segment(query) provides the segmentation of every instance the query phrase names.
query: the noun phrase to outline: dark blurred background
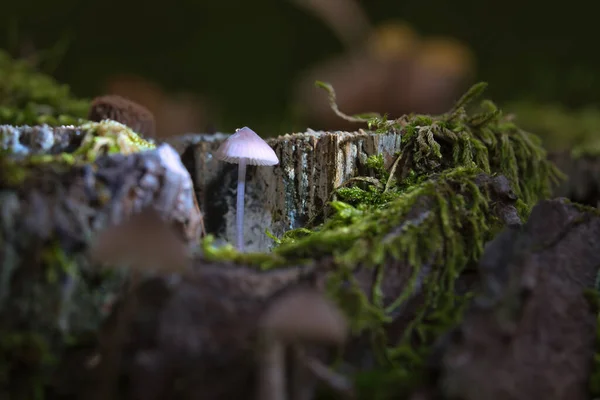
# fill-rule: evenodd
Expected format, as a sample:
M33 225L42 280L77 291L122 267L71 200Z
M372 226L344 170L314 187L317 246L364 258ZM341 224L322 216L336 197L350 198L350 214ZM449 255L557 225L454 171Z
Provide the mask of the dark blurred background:
M556 2L512 0L493 2L469 0L234 0L149 2L107 0L3 1L0 14L0 47L14 56L27 58L41 70L70 85L76 96L89 97L110 93L120 94L142 103L155 113L160 137L189 132L230 131L246 124L264 136L306 129L344 129L352 127L335 117L327 107L325 91L314 87L314 79L331 82L338 93L341 110L350 113L375 111L397 116L407 112L443 112L473 83L482 79L490 83L487 95L500 104L526 100L580 108L600 101L600 53L598 49L598 17L591 1Z

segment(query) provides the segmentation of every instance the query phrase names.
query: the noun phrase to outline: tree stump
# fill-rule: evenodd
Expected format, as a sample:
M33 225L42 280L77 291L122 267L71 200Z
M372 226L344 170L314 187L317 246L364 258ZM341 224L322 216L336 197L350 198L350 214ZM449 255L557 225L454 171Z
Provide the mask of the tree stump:
M267 251L272 245L272 240L264 233L267 228L277 237L288 230L303 227L322 212L329 201L334 190L349 179L359 175L366 175L370 173L366 163L368 156L382 155L386 168L392 164L401 144L401 135L395 133L381 134L364 132L324 132L311 131L303 133L289 134L267 140L278 156L280 164L273 167L248 166L246 182L244 234L246 248L250 251ZM225 163L213 156L219 146L229 135L223 134L209 135L188 135L169 142L178 150L184 163L192 175L200 207L206 215L205 225L208 232L231 243L235 243L235 222L237 165Z

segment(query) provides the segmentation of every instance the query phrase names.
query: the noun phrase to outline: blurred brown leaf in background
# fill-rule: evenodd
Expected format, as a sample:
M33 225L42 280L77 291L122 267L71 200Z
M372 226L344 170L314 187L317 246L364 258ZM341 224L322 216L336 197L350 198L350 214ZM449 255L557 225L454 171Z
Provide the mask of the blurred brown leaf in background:
M357 125L340 119L330 110L327 95L313 83L318 80L330 83L336 91L339 108L347 114L377 112L395 118L411 112L436 114L446 111L473 82L475 73L475 57L467 46L455 39L442 37L422 38L407 24L400 21L391 21L369 29L364 12L360 16L358 4L351 0L336 0L336 8L343 8L343 3L354 12L334 13L333 4L325 0L291 0L296 4L310 10L331 27L341 41L348 49L345 53L331 58L311 68L300 77L295 88L294 102L304 115L307 124L316 129L356 129ZM357 38L357 32L363 35L362 41ZM346 17L349 21L340 21Z

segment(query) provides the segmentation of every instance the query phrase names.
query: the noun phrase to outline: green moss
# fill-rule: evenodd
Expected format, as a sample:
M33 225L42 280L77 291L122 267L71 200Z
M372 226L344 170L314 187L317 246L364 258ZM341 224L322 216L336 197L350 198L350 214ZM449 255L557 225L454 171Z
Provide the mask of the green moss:
M156 147L154 143L145 140L126 126L118 122L109 120L106 120L98 123L94 122L89 122L81 126L81 129L86 132L85 136L81 145L74 153L75 157L82 156L87 162L92 161L100 154L106 153L111 154L118 153L125 154L129 154L140 151L152 149Z
M90 105L90 101L75 98L71 93L68 86L59 84L55 80L44 74L38 72L24 61L12 59L6 52L0 50L0 124L21 125L31 125L46 124L54 126L59 125L81 124L86 117Z
M324 223L287 232L275 240L277 244L271 253L240 254L231 246L215 247L210 236L201 241L204 257L215 260L228 260L265 269L307 263L331 257L335 265L328 278L327 290L350 317L353 333L365 335L370 339L381 370L375 378L364 375L357 377L363 391L370 392L368 399L402 394L420 381L433 341L459 320L471 295L459 296L455 294L455 282L467 266L479 260L485 243L503 226L490 211L490 194L475 184L475 178L482 173L506 175L519 199L517 206L521 215L526 215L534 203L550 194L551 185L562 176L547 160L539 138L523 130L506 118L492 102L486 101L471 109L471 103L486 87L478 83L449 112L440 116L408 115L396 120L387 120L385 116L351 117L368 123L370 128L380 132L395 130L403 135L403 145L392 168L386 170L381 154L367 159L368 176L354 178L335 191L329 204L330 215ZM13 181L22 180L23 162L28 166L50 161L56 166L92 161L102 152L130 152L152 148L153 144L145 141L117 122L83 124L86 135L79 149L69 156L29 157L18 165L7 163ZM423 301L400 339L392 344L386 336L385 329L392 317L417 290L420 276L427 276L422 285ZM404 268L409 268L411 277L406 289L393 301L384 302L382 284L395 261ZM371 269L376 279L372 293L366 293L359 288L353 273L358 266ZM48 248L49 257L64 267L70 264ZM422 215L414 216L415 209L424 209ZM335 94L329 86L331 99L335 100ZM45 277L52 280L54 275L51 271ZM55 266L52 271L63 271Z
M62 276L67 275L73 276L73 275L77 274L77 267L73 259L66 254L60 244L57 240L53 240L43 248L41 252L41 261L45 266L46 281L51 284L58 284Z
M475 168L457 167L397 194L395 199L384 206L363 211L344 203L335 203L336 214L312 234L299 239L286 241L274 249L274 253L288 260L299 260L324 257L333 255L339 268L337 278L332 279L332 289L339 286L339 280L349 279L351 270L358 265L381 269L387 259L405 260L413 269L413 284L422 265L436 260L428 258L442 248L445 268L436 279L435 291L448 291L453 293L454 280L469 260L476 260L482 251L484 242L493 233L489 227L497 224L489 215L487 197L471 182L480 171ZM384 315L389 315L411 295L411 290L407 290L398 300L382 309L382 304L370 304L362 299L357 303L360 308L352 310L357 334L365 328L376 329L387 319ZM406 216L419 203L428 199L431 203L430 211L412 222ZM403 231L395 236L388 234L401 225ZM460 196L454 194L460 190Z
M364 122L378 131L394 130L403 135L403 145L397 159L389 170L384 169L382 156L377 155L366 160L370 175L354 178L336 190L330 204L331 216L320 226L291 230L275 240L276 246L270 255L240 255L231 247L217 251L209 243L205 250L217 259L222 258L268 267L296 264L332 256L335 264L328 281L328 290L350 317L354 334L366 334L370 339L381 369L376 375L361 375L356 378L370 399L398 396L418 383L433 341L458 321L471 295L456 296L455 282L465 268L479 260L485 243L504 226L490 211L490 195L474 183L479 173L506 175L518 198L516 205L521 217L526 217L534 203L551 195L551 189L563 176L547 159L539 137L523 130L506 118L492 102L486 100L474 107L471 102L485 89L485 84L477 84L461 99L451 111L440 116L408 115L394 121L378 115L344 117ZM423 285L424 301L398 342L390 344L385 335L385 327L393 315L415 292L420 273L426 264L430 269ZM390 303L384 305L381 285L394 259L412 269L408 288ZM371 295L360 290L352 273L357 266L372 269L377 279ZM320 84L327 89L333 103L336 95L330 85ZM427 210L417 218L414 213L420 206ZM334 112L344 116L334 104Z
M285 259L274 254L266 253L240 253L230 244L218 247L214 245L214 236L209 234L202 238L200 244L204 257L209 261L230 261L244 265L254 266L265 269L275 268L287 264Z
M365 122L379 131L395 130L402 133L403 138L402 161L403 166L401 170L403 179L411 172L419 177L427 176L457 166L476 167L487 173L497 173L505 175L511 182L514 190L521 200L528 204L534 204L538 199L550 196L552 186L565 176L553 164L547 161L547 154L539 137L524 130L511 121L512 117L505 117L493 102L485 100L478 105L473 105L474 100L483 93L488 84L480 83L473 86L456 104L448 113L438 116L409 114L396 120L388 120L378 115L372 115L368 117L346 116L338 110L335 104L335 93L329 84L320 83L317 85L328 90L333 110L343 118Z

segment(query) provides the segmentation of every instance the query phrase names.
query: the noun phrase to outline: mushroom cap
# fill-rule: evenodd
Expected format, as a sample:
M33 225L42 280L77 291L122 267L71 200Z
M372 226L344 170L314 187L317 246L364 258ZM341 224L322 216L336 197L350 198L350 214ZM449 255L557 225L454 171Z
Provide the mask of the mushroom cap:
M215 154L221 160L232 163L239 163L240 159L245 159L247 164L263 166L270 166L278 164L279 160L274 151L264 140L248 127L244 127L239 129L225 141L221 145Z
M149 137L156 137L156 124L154 116L147 108L127 98L117 95L106 95L94 98L90 107L88 114L88 119L92 121L99 122L105 119L110 119L121 123L129 127L137 133Z
M98 234L89 249L89 254L92 261L101 264L107 264L130 263L130 267L135 270L152 270L159 273L168 273L181 272L186 270L189 262L187 244L174 230L171 224L162 218L154 208L147 208L139 212L131 215L124 221L118 224L109 225Z
M277 300L270 306L262 317L261 326L264 331L285 341L301 341L324 342L334 344L343 344L348 336L348 322L338 307L321 293L315 290L303 289L296 289Z

